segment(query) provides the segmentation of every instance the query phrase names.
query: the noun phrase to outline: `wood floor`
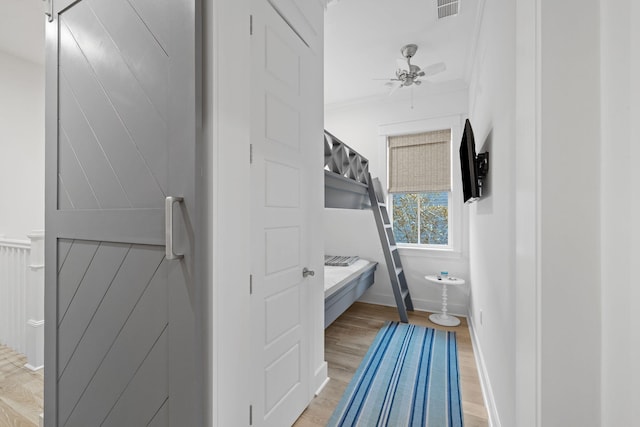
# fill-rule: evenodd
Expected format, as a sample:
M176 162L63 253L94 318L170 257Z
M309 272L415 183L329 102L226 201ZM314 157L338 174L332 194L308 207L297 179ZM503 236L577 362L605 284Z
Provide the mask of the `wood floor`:
M24 367L26 357L15 352L4 345L0 345L0 427L37 427L39 423L39 417L43 407L43 369L34 372Z
M323 390L311 403L295 424L296 427L306 427L325 426L351 378L355 372L378 331L386 320L398 320L396 308L360 303L356 303L332 324L325 332L325 359L327 360L330 380ZM7 347L0 345L0 427L38 427L38 416L42 411L43 371L33 372L23 367L26 362L24 356L17 354ZM409 314L410 323L435 328L455 330L457 335L464 420L465 427L488 427L488 417L484 404L468 328L464 317L460 326L453 328L445 328L435 325L428 320L428 312L413 312Z
M295 423L293 427L306 427L325 426L348 384L380 328L389 320L399 320L396 308L360 303L356 303L336 320L325 332L325 359L328 363L329 382ZM488 417L482 395L468 327L465 318L458 327L451 328L441 327L430 322L426 312L409 312L409 323L428 327L456 331L458 343L458 354L460 369L460 376L465 427L481 427L488 426Z

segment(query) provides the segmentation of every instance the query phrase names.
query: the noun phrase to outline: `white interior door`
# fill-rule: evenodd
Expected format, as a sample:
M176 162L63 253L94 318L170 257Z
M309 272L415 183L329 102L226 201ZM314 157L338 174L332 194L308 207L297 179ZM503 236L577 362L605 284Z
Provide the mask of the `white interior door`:
M309 206L304 193L308 187L311 165L316 166L316 162L310 162L310 144L320 144L320 137L314 134L315 128L303 126L310 109L304 103L308 97L303 75L310 50L266 0L255 0L253 4L253 31L251 44L252 72L251 78L252 146L251 184L252 192L251 247L252 291L251 304L252 346L255 363L252 378L253 425L282 427L291 425L310 401L310 333L309 286L315 283L312 275L303 276L303 269L309 266L310 236Z

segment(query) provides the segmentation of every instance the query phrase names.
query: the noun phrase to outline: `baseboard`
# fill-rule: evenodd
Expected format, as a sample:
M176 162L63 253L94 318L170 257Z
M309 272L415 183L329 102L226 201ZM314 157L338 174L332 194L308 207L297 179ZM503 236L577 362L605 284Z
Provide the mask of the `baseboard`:
M37 371L43 368L44 366L45 365L35 366L35 367L28 363L24 365L24 367L32 371Z
M386 294L367 292L357 301L386 306L396 307L394 296L390 294ZM412 295L412 300L415 310L430 312L441 312L442 306L442 300L435 301L415 298ZM467 306L462 304L448 303L448 312L449 314L461 317L467 317Z
M473 317L470 314L467 319L475 359L483 395L483 399L489 416L489 427L501 427L501 423L499 417L491 385L483 355L476 332L475 326L473 321Z
M326 385L327 385L330 380L329 376L328 378L327 376L325 380L316 391L315 394L315 396L318 396L322 391Z
M325 360L316 371L314 375L314 382L315 396L319 395L322 390L326 385L329 381L328 372L328 364Z

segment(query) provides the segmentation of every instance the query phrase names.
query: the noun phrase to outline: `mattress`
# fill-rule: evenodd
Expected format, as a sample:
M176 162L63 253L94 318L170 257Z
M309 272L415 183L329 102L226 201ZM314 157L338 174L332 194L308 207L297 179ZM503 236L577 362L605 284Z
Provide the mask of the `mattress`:
M325 266L324 269L325 298L338 291L342 286L368 269L374 263L370 261L362 259L359 260L350 265L345 267Z

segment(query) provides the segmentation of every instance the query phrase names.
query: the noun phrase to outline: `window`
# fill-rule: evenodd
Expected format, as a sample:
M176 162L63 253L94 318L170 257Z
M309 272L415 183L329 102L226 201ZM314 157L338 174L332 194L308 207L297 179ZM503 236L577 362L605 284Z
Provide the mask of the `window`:
M451 188L451 130L447 129L408 135L388 137L389 179L389 192L392 209L393 229L396 242L400 244L449 246L449 228Z
M392 195L393 210L392 214L394 235L397 243L423 244L434 245L449 245L449 216L448 212L449 198L449 192L427 192L425 193L401 193Z

